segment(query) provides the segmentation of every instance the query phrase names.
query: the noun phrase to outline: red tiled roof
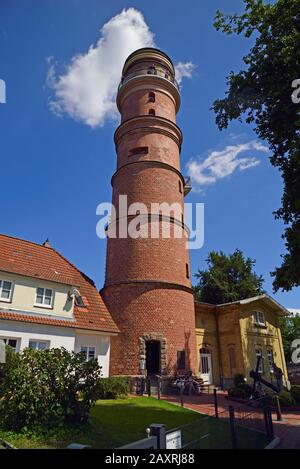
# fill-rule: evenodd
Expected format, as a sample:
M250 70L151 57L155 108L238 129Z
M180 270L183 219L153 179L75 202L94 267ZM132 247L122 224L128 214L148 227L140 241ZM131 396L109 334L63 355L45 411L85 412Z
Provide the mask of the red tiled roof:
M48 247L31 242L15 238L0 234L0 270L12 273L75 286L79 289L84 301L86 307L80 307L74 306L74 320L72 321L42 315L28 314L4 310L0 310L0 319L7 319L17 321L51 325L64 327L68 327L115 333L119 331L104 303L93 281L81 272L52 247Z

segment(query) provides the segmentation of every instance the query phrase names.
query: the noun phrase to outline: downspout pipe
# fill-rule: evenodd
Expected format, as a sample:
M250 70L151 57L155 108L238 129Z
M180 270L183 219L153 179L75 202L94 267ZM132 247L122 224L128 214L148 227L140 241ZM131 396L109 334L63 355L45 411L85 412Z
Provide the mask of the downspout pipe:
M219 366L220 386L223 391L224 388L224 381L223 368L223 364L221 350L220 338L219 329L219 325L217 308L215 307L214 315L215 317L216 330L217 344L218 352Z

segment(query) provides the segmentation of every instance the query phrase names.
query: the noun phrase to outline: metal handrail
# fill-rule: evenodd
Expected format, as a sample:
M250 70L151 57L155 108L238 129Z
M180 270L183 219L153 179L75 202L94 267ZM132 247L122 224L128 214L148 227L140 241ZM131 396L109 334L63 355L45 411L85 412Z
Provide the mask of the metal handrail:
M156 69L152 74L149 69L139 69L141 70L136 70L134 73L127 75L123 77L119 85L118 90L125 84L132 79L139 76L157 76L166 80L172 83L178 91L179 92L180 90L179 85L176 79L167 74L163 71Z

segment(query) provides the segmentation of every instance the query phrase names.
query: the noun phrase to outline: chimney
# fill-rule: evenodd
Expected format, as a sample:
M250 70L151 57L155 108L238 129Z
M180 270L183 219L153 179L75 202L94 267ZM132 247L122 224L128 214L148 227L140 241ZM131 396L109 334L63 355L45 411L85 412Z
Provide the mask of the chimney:
M51 248L51 245L49 239L47 238L46 240L42 245L45 247Z

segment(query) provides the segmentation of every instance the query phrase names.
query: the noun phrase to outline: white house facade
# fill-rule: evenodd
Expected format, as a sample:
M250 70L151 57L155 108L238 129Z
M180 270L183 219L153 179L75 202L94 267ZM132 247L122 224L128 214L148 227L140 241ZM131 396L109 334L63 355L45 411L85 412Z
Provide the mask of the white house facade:
M65 347L68 351L83 352L88 360L97 358L103 377L109 376L110 342L110 336L118 334L118 329L107 310L98 291L92 281L64 258L47 243L40 245L0 234L0 338L18 352L27 347L38 349Z

